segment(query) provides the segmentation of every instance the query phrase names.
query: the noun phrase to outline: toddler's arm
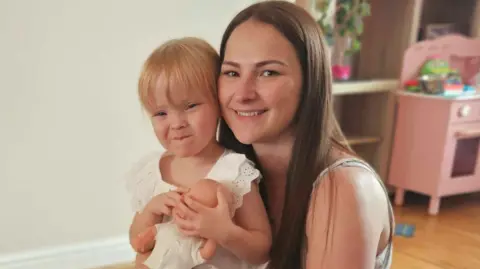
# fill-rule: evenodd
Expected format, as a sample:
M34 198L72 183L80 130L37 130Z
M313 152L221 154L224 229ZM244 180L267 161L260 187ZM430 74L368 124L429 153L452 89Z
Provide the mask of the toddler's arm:
M155 224L161 223L163 220L163 216L167 215L171 216L171 211L180 200L181 198L181 194L186 190L180 189L172 191L154 196L145 207L142 212L136 213L131 225L129 233L130 237L130 242L132 246L136 251L141 253L152 249L154 245L155 233L152 240L150 240L152 232L151 229L155 229ZM141 238L143 234L144 238ZM139 249L136 247L142 247Z
M151 250L151 249L145 247L143 250L140 247L147 244L146 239L147 239L146 235L148 235L149 228L154 227L155 224L162 222L163 216L161 215L148 214L146 211L141 213L136 213L131 224L129 232L129 236L130 242L135 251L141 253ZM144 239L140 239L142 235L143 234ZM153 240L156 238L153 236ZM152 247L153 249L153 244Z
M252 183L251 191L243 196L243 205L237 209L234 218L234 223L228 230L227 236L219 244L233 253L238 257L252 264L263 264L269 260L269 254L272 241L271 229L266 210L261 197L256 183Z
M155 244L157 231L155 226L151 226L147 228L147 229L131 239L131 244L135 251L139 253L144 253L149 251L153 249Z

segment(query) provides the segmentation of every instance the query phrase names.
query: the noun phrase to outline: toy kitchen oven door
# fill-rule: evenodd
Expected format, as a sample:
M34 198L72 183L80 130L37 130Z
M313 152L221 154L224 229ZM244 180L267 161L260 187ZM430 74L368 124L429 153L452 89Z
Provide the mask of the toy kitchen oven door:
M458 100L451 103L451 123L449 124L445 143L445 148L444 161L442 167L444 182L439 185L440 193L444 195L451 195L470 192L480 191L480 98L468 100Z
M455 96L443 96L438 94L418 93L412 93L401 89L396 96L396 116L388 183L396 188L395 201L397 205L403 204L404 192L411 191L424 194L430 197L428 212L432 215L438 214L442 197L473 192L480 192L480 94L477 88L477 93ZM467 59L467 63L463 64L454 60L449 63L471 78L475 76L463 68L468 65L472 66L473 61L469 60L471 54L480 57L480 39L474 40L456 36L450 36L435 40L421 42L412 46L405 52L401 81L408 81L417 76L419 68L432 53L431 48L435 49L433 53L441 55L450 54L443 58L451 59L457 57ZM462 53L470 54L463 57ZM478 66L474 66L478 73Z

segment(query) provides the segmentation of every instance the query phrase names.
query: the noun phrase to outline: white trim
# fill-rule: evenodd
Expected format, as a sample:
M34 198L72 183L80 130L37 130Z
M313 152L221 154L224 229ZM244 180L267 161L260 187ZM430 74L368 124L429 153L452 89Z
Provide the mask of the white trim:
M0 255L0 269L86 269L121 263L128 263L134 260L135 255L128 242L128 238L122 237L117 238L113 238L100 241L96 241L41 250L31 251L20 253L16 253L8 255Z

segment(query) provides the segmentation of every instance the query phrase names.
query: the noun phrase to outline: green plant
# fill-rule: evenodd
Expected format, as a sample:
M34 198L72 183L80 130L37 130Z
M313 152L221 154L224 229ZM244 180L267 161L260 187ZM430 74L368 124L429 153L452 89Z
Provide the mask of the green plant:
M329 44L332 45L336 36L343 37L349 37L351 40L350 45L343 53L351 55L355 53L361 49L361 42L359 38L363 32L364 28L363 18L371 14L371 10L370 5L367 0L337 0L334 10L334 24L333 26L326 21L327 17L327 12L331 2L331 0L324 0L316 7L320 14L320 18L316 21L321 27Z

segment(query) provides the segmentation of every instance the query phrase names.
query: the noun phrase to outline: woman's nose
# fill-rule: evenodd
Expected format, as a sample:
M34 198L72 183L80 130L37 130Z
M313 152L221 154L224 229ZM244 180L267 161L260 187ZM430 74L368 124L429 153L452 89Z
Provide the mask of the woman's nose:
M245 77L238 81L238 86L235 92L235 96L234 97L235 101L242 102L253 100L257 97L257 95L256 82L255 77L251 76L249 77Z

